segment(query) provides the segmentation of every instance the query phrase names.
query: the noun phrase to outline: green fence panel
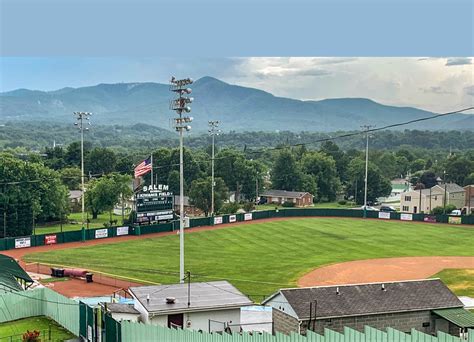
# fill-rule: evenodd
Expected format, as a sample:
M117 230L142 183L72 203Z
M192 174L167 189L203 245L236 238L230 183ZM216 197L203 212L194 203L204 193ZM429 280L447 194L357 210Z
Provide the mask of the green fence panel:
M54 320L78 337L79 331L79 305L78 303L55 292L47 288L38 288L33 290L7 293L0 295L0 307L4 310L0 310L0 323L29 317L40 316L47 316Z
M196 218L190 219L190 227L206 226L210 225L211 221L212 218L208 217L204 217L202 218ZM179 226L179 222L178 220L178 224Z
M79 231L74 231L64 232L64 241L65 243L70 242L74 242L81 241L82 239L82 230L77 230Z
M436 215L436 221L439 223L448 223L448 216L446 215Z
M4 238L0 239L0 251L6 250L7 248L6 244L6 240L7 239Z
M474 225L474 215L470 215L468 216L462 216L461 221L462 224L467 224Z
M420 214L421 213L417 214L414 214L412 215L413 219L413 221L424 221L425 214L424 216L424 214Z
M104 323L105 333L106 335L105 342L119 342L122 340L121 337L121 324L114 319L108 314L104 314Z

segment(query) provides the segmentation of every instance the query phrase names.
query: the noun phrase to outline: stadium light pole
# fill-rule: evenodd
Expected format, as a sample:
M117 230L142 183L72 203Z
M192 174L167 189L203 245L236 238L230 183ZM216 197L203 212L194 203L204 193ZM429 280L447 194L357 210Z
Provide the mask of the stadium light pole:
M82 241L85 241L85 226L84 228L85 220L85 193L84 176L85 178L84 171L84 130L88 131L89 127L84 127L85 121L90 125L89 117L93 114L92 113L86 112L74 112L77 121L73 125L77 126L81 133L81 189L82 193L81 200L81 205L82 209L81 213L82 229L81 227L82 233Z
M214 172L215 150L215 137L217 134L218 136L221 131L217 128L219 124L219 121L210 121L208 122L209 128L209 133L212 138L212 147L211 168L211 216L214 216L214 201L215 203L214 194L214 189L215 185L214 176Z
M365 174L364 181L365 185L364 194L364 206L363 217L366 218L367 216L367 193L368 173L368 159L369 139L369 132L370 128L375 127L371 125L364 125L360 127L363 128L366 132L366 147Z
M179 270L180 283L184 283L185 278L184 265L184 226L185 222L184 203L184 178L183 143L183 132L191 130L191 126L187 124L193 121L192 117L183 116L183 113L188 113L192 110L188 105L193 102L193 98L185 96L190 94L192 90L186 86L193 84L193 80L189 78L179 80L174 77L172 77L170 81L170 90L176 94L177 98L170 101L170 109L175 111L178 117L174 119L175 123L175 130L179 133L180 147L180 272Z

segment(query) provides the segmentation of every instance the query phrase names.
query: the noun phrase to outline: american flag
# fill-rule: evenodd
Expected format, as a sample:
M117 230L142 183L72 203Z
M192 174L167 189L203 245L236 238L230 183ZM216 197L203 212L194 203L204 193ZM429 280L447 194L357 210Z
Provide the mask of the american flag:
M151 171L152 169L151 157L150 157L140 163L134 170L134 177L137 178Z

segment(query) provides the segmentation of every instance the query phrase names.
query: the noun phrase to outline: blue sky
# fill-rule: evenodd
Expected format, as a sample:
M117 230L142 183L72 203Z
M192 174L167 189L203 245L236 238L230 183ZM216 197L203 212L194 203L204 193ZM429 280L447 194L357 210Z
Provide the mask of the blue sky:
M451 111L462 107L473 106L474 94L473 76L474 72L473 57L438 58L414 57L409 58L353 57L264 57L208 58L198 57L188 58L80 57L1 57L0 92L21 88L40 90L54 90L65 87L77 87L95 85L101 83L136 82L155 82L166 83L171 75L190 77L197 79L204 76L213 76L229 83L258 88L279 96L308 100L343 97L366 97L387 105L412 106L437 112Z

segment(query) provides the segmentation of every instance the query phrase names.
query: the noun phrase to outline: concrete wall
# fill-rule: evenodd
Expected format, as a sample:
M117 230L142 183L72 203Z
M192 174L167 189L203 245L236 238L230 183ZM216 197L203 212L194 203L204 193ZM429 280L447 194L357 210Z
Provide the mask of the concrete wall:
M279 332L285 334L289 334L290 332L294 332L298 333L299 325L299 321L295 318L277 309L273 309L272 312L273 326L274 332Z
M429 334L435 333L437 329L436 326L441 327L447 327L442 329L451 334L457 336L459 335L459 329L455 326L443 320L442 323L439 319L435 325L435 318L440 318L432 315L430 311L419 311L415 312L395 313L386 314L358 316L341 318L323 319L319 319L310 323L310 329L323 335L325 327L326 328L343 333L344 327L348 327L363 332L366 325L377 329L384 330L389 327L408 333L413 329ZM283 333L287 334L292 331L298 333L298 320L295 318L277 309L273 309L273 318L274 330ZM301 322L300 333L304 335L308 327L308 320ZM422 326L428 324L428 326Z
M345 326L363 332L366 325L377 329L384 330L389 327L399 330L406 333L410 332L413 328L419 331L429 334L433 333L435 330L435 323L433 315L428 311L417 311L419 312L396 313L377 315L369 315L353 317L341 318L326 320L324 319L316 321L315 328L316 332L320 333L324 333L324 328L328 328L342 333ZM429 323L429 326L423 327L425 323ZM307 327L307 321L302 324Z

